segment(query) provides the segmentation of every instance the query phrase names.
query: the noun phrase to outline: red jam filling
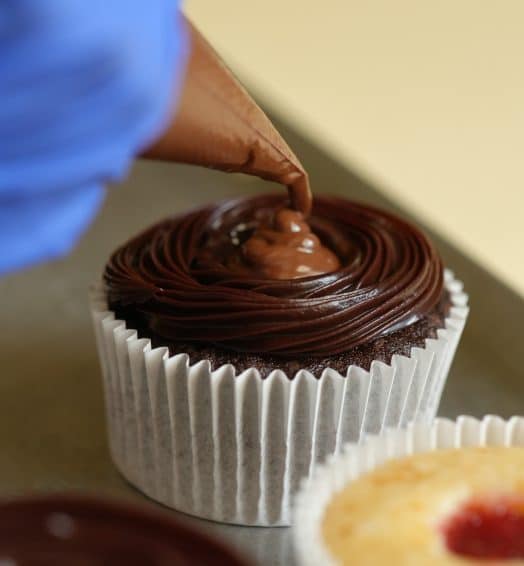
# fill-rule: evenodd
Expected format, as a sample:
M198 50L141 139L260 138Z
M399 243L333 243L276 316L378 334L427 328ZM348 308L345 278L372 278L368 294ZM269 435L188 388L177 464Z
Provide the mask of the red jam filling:
M458 555L479 560L508 559L524 558L524 498L506 497L499 497L486 500L478 500L470 501L445 521L442 530L448 550Z

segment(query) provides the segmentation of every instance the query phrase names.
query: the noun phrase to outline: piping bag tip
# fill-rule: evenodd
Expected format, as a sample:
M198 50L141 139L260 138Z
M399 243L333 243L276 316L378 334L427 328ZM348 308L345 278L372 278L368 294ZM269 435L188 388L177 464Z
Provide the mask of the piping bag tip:
M186 19L186 26L190 41L190 52L184 84L177 110L172 121L158 140L141 155L144 157L197 165L229 172L238 172L257 176L287 186L292 207L306 215L310 214L312 199L308 177L300 162L271 122L212 47L190 21Z
M301 175L297 177L296 181L292 185L288 185L288 191L292 208L302 213L305 219L310 215L312 207L312 197L308 174L303 170Z

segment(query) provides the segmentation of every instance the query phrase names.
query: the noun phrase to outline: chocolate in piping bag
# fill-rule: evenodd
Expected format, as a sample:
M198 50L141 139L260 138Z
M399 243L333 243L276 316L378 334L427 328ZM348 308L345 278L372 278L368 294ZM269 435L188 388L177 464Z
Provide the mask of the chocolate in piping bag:
M239 172L258 176L264 179L280 183L288 187L292 207L306 215L310 212L312 199L307 174L299 161L267 117L205 39L188 20L187 25L191 46L191 51L182 94L174 120L160 139L144 153L144 157L203 166L228 172Z

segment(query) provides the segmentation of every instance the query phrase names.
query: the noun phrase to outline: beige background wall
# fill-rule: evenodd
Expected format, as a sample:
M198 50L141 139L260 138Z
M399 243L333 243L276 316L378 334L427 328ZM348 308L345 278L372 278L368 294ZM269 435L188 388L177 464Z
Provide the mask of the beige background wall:
M395 0L186 0L186 11L212 41L245 82L270 107L339 158L375 182L404 205L524 295L524 221L522 217L524 209L524 2L520 0Z

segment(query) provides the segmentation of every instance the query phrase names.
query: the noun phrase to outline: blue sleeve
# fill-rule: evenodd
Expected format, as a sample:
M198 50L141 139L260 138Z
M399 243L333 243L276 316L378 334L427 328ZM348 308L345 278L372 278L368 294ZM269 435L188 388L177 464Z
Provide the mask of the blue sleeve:
M122 179L134 156L167 124L184 66L187 42L183 21L179 14L179 0L4 0L0 5L0 246L0 274L67 253L94 217L104 197L103 183Z

